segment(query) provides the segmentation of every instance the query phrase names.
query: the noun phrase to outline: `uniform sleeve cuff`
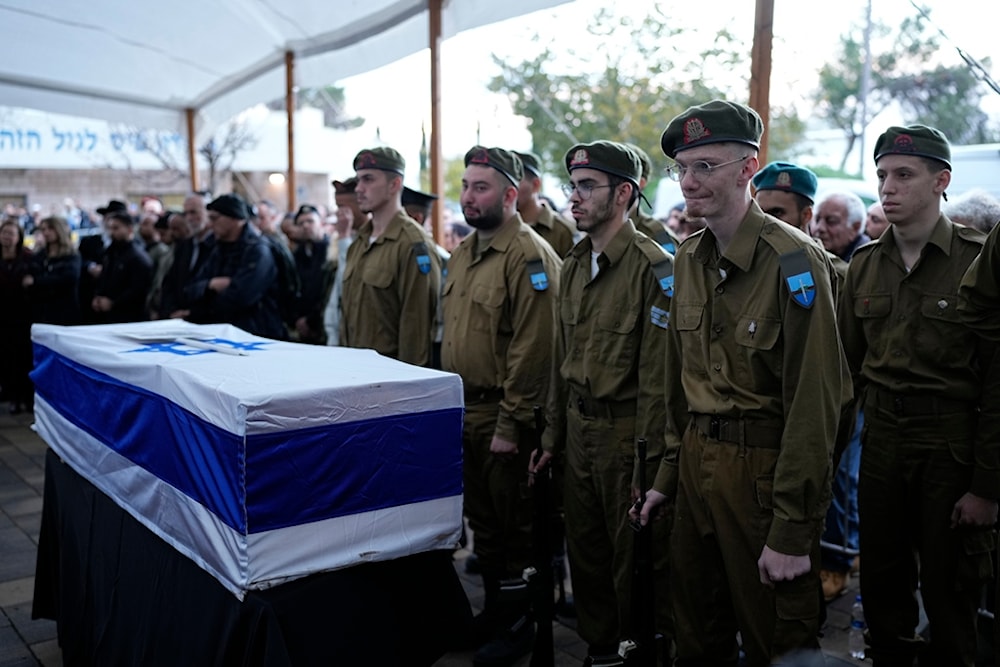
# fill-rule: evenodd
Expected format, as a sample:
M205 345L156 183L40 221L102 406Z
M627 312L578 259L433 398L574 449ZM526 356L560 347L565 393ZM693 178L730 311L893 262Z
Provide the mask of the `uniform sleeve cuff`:
M783 554L795 556L810 555L822 522L792 522L776 517L772 521L766 543L772 550Z
M674 499L676 495L678 482L678 468L676 464L671 463L661 462L653 483L653 489L665 495L670 499Z

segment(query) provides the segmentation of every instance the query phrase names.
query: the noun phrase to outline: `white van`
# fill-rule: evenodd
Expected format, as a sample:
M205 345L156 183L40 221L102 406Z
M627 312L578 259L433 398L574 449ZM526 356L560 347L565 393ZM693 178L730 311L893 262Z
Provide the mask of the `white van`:
M952 159L952 180L947 192L949 196L957 196L968 190L975 189L984 189L994 196L1000 198L1000 143L957 146L951 147Z

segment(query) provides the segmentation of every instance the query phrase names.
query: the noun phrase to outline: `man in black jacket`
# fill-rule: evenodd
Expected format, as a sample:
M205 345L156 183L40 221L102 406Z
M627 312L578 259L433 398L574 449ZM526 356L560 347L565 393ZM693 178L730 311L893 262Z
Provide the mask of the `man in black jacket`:
M183 293L186 303L190 304L187 320L198 323L230 323L258 336L280 339L285 337L285 331L277 305L277 271L269 246L248 223L249 214L246 202L238 194L219 196L207 206L209 220L215 239L214 246L192 282L185 287Z
M113 211L105 215L104 224L111 241L103 256L93 297L90 305L98 323L110 323L143 321L147 319L146 298L152 282L152 261L142 247L134 242L134 230L135 220L127 212Z

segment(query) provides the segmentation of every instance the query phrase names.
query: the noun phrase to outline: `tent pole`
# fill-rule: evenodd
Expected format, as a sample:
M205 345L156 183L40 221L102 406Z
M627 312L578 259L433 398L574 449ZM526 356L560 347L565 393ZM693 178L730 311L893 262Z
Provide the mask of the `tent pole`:
M774 0L756 0L754 36L752 48L751 75L749 97L749 105L756 110L763 120L764 128L759 155L760 165L767 165L767 160L770 118L769 107L769 90L772 62Z
M441 68L440 49L442 42L442 0L429 0L429 40L431 63L431 124L430 147L430 192L439 196L433 207L432 218L432 234L435 241L440 245L443 238L442 224L444 200L444 171L442 161Z
M287 210L291 211L296 209L296 176L294 142L294 117L295 109L294 70L295 58L293 52L289 51L285 53L286 77L286 104L287 124L288 170L286 182L287 190Z
M192 108L186 108L185 113L187 136L187 151L189 167L189 180L191 188L191 192L197 192L199 189L199 175L196 157L195 142L195 110Z

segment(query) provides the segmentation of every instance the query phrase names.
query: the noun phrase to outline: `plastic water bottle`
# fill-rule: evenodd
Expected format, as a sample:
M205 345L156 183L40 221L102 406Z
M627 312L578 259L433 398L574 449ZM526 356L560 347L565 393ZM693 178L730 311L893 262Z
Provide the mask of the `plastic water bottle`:
M848 638L848 649L851 657L859 660L863 660L865 656L865 643L864 634L866 627L861 595L857 595L851 609L851 620Z

